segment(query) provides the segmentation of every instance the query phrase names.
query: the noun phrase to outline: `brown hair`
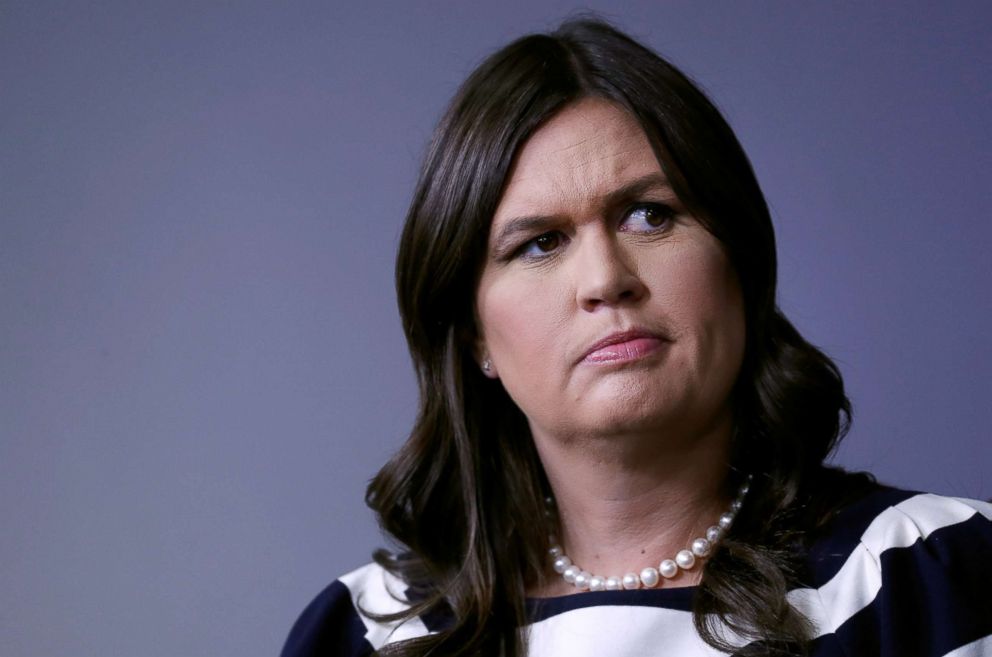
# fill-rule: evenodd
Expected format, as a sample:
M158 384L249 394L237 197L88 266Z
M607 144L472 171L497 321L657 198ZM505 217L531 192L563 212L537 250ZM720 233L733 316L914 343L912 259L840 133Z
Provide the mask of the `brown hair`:
M715 624L719 622L752 639L768 654L798 646L809 636L806 622L784 599L804 539L840 502L818 496L825 478L866 486L868 481L823 468L823 462L850 425L850 408L838 369L824 354L804 340L775 305L776 261L774 236L768 209L747 158L720 112L686 76L653 52L600 20L570 21L551 34L522 37L486 59L462 85L437 128L429 148L402 235L395 273L399 306L420 389L420 410L408 441L371 481L366 498L385 530L407 548L400 556L379 550L375 560L410 584L420 600L393 620L442 610L451 620L442 632L385 647L382 655L522 654L526 586L545 577L547 545L541 503L547 486L525 419L498 382L483 377L471 356L474 295L492 219L516 153L536 129L567 104L590 95L608 99L626 109L642 126L672 187L689 211L722 243L740 278L745 305L747 334L744 363L734 389L736 433L732 450L732 478L753 473L752 493L725 540L706 563L695 599L694 621L700 634L709 645L730 651Z

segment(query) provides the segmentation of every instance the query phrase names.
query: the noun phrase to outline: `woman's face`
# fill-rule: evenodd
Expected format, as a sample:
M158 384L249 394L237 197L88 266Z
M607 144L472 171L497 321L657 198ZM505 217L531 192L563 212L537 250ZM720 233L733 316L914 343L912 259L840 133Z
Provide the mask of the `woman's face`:
M731 389L741 366L745 339L744 309L738 279L719 242L687 213L669 186L643 130L628 113L608 101L589 98L569 105L537 131L521 149L494 217L476 302L479 335L475 355L492 363L487 374L498 379L528 419L535 435L560 437L651 430L692 435L727 417Z

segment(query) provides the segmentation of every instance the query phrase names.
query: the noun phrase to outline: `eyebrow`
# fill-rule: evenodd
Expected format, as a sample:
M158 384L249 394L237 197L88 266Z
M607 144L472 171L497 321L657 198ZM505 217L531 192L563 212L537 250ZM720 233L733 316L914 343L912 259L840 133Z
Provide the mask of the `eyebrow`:
M553 215L533 215L516 217L505 222L493 240L494 251L499 252L503 251L514 236L520 233L528 233L545 232L561 221ZM650 191L672 191L667 179L661 172L648 174L633 180L606 194L602 200L602 207L612 207L640 196Z

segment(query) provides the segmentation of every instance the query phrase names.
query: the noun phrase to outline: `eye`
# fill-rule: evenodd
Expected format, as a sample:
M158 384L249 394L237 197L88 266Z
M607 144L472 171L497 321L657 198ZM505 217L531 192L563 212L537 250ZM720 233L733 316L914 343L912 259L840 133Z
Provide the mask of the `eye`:
M560 246L562 240L559 232L549 232L540 235L522 245L519 251L519 255L526 257L540 257L544 254L549 254Z
M621 222L619 228L620 232L653 232L665 226L676 214L672 208L666 205L658 203L642 203L634 206L629 210Z

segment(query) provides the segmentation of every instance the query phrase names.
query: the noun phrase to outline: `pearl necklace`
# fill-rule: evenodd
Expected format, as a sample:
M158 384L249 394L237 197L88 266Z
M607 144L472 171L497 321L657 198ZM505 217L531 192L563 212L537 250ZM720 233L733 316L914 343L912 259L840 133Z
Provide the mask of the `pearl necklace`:
M699 559L707 557L719 540L730 528L748 490L752 477L748 475L728 510L720 516L716 524L708 528L705 537L694 538L689 548L679 551L674 558L661 561L658 568L650 567L645 568L638 573L629 572L622 576L608 576L594 575L574 564L565 553L554 536L550 537L551 547L548 552L552 560L552 568L568 583L583 591L589 590L593 591L648 588L652 588L658 585L662 578L669 579L673 578L682 570L691 570ZM554 518L554 499L549 497L545 500L548 507L546 515Z

